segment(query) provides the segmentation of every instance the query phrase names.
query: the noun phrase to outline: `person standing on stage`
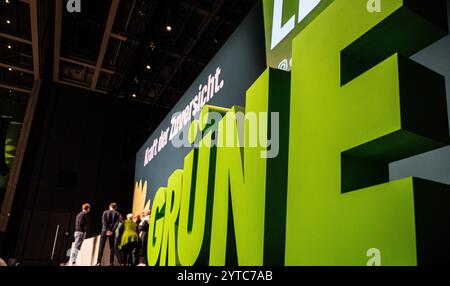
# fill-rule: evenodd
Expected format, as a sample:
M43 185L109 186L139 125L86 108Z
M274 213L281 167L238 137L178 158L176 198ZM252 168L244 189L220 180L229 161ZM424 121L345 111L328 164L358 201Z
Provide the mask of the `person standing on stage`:
M123 261L122 254L119 248L118 248L121 242L121 238L122 232L121 234L122 229L121 226L123 223L123 218L122 214L119 213L118 225L115 231L115 250L116 256L120 265L123 265Z
M146 266L147 264L147 252L148 234L149 228L150 214L151 214L150 210L147 210L142 213L141 218L142 216L142 220L138 227L140 238L141 243L140 256L140 262L138 266Z
M118 247L120 251L122 251L123 255L122 257L123 261L122 263L127 266L134 266L136 263L134 256L133 258L133 253L136 253L136 250L139 245L138 228L135 221L135 217L131 213L127 215L127 219L122 222L121 229L121 242Z
M97 262L97 266L100 266L102 260L104 248L107 240L109 241L110 255L110 266L112 266L114 262L115 250L115 231L118 225L119 219L119 213L116 211L117 207L117 203L111 203L108 210L104 211L102 217L102 229L100 241L98 257Z
M86 237L87 219L87 215L90 211L91 206L87 203L86 203L82 205L82 211L76 216L75 223L75 227L74 238L75 240L72 246L70 255L69 266L71 266L75 263L82 244L84 240Z

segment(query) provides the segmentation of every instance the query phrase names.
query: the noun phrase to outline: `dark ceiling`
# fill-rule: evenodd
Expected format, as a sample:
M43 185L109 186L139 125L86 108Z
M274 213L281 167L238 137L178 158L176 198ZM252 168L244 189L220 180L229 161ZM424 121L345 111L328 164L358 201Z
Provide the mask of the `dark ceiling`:
M28 99L35 77L34 71L30 5L27 1L0 0L0 116L9 118L14 121L22 121Z
M216 53L254 5L257 0L196 0L188 1L160 0L81 0L81 13L69 13L66 9L67 0L0 0L0 96L5 100L24 106L31 91L34 79L47 78L63 84L72 85L104 94L108 96L120 97L168 109L172 107ZM3 100L3 110L7 106ZM40 26L35 30L31 27Z

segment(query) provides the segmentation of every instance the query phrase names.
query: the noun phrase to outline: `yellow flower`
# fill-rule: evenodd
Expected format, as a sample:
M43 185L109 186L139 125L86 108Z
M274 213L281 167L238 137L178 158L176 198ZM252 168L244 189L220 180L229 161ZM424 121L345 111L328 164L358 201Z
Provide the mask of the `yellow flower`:
M10 168L11 168L13 161L15 157L16 148L13 144L12 146L13 143L11 139L7 139L6 141L5 148L5 157L6 165Z
M140 181L135 183L135 187L133 201L133 206L132 213L135 215L142 213L142 211L151 209L150 208L150 200L146 201L147 193L147 180L146 182L145 180L143 185L141 179Z

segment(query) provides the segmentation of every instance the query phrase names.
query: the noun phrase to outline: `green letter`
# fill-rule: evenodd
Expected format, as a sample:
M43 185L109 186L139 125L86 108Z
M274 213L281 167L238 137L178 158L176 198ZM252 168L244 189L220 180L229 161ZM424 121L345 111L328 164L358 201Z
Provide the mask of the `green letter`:
M183 170L177 170L168 178L168 185L166 193L166 204L164 222L163 240L162 241L160 263L161 266L166 265L166 257L167 259L167 266L176 266L177 262L176 239L176 224L178 216L180 204L182 182L183 178Z
M147 249L148 263L149 265L154 266L158 263L161 247L161 243L162 239L164 224L164 213L166 193L166 188L159 188L155 196L154 201L152 207L152 214L150 219L148 239L148 251Z
M210 265L219 265L232 264L256 266L266 264L276 265L282 263L284 251L285 209L287 180L285 167L287 162L288 123L289 113L287 109L289 102L289 74L269 69L265 71L247 92L245 118L244 140L236 140L240 136L236 116L236 108L226 114L220 123L217 132L219 137L217 151L213 216L211 236ZM280 128L279 151L278 157L269 159L263 157L267 148L267 134L271 134L272 112L279 112L279 125L272 128ZM251 134L262 139L257 146L252 147L247 144L253 140L247 137ZM235 146L227 146L228 136L233 136L234 142L238 141L245 142L245 147L236 142ZM257 124L251 126L250 114L255 119ZM249 128L257 128L256 132ZM273 143L278 140L271 138Z
M434 263L449 256L450 193L447 186L412 178L389 182L388 163L447 145L449 140L444 82L441 76L406 58L448 33L445 1L383 1L382 13L367 13L365 0L336 0L293 40L293 57L289 167L286 243L286 265L367 265L366 250L372 248L383 249L383 265L412 265Z
M184 173L179 220L178 237L178 254L181 265L186 266L191 266L195 264L198 258L202 248L205 231L205 226L207 210L212 206L207 206L209 173L210 173L211 133L209 131L202 140L199 148L192 151L185 157L184 164ZM205 140L209 143L204 144ZM193 176L196 180L192 181ZM194 124L198 124L195 120ZM191 200L194 200L192 204Z

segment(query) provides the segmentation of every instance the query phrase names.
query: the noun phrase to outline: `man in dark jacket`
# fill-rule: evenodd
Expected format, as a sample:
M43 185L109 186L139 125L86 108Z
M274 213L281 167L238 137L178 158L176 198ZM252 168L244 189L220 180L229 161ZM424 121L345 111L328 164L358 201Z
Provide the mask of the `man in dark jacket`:
M73 243L70 255L69 265L71 266L75 263L82 244L86 236L87 220L87 214L89 213L90 209L90 204L86 203L82 205L82 211L76 216L75 223L75 229L74 236L75 242Z
M98 257L97 262L97 266L100 266L103 255L104 248L107 240L109 241L110 255L110 265L112 266L114 262L114 257L115 253L114 248L114 234L118 224L119 218L119 213L116 211L117 207L117 203L111 203L108 210L104 211L102 217L102 229L100 241Z

